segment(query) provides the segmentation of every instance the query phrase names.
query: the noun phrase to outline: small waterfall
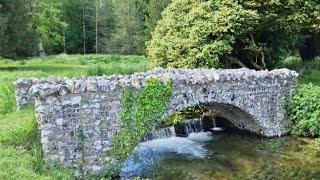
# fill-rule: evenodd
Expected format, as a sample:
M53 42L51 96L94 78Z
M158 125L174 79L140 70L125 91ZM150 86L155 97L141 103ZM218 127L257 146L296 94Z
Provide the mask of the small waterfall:
M210 131L214 131L218 129L222 129L216 127L216 123L214 118L194 118L196 119L191 119L184 122L183 124L177 125L172 126L160 129L150 133L144 139L144 141L147 141L159 139L163 139L171 137L181 136L184 137L188 136L193 133L197 133Z
M192 133L202 132L204 130L203 127L202 119L198 118L197 119L193 119L186 121L184 125L185 133L187 136Z
M214 117L212 120L213 127L210 129L215 132L219 132L224 131L224 128L222 127L218 127L216 121L216 120Z
M145 138L144 139L145 141L158 139L162 139L176 136L176 134L174 126L170 126L170 127L163 128L151 133Z

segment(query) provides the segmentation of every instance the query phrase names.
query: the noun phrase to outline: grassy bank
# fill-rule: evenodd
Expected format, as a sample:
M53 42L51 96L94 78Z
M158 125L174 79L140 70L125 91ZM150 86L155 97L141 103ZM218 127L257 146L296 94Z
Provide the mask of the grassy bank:
M40 179L48 180L55 179L70 179L71 177L70 173L64 170L60 170L55 168L50 168L45 166L42 160L42 153L37 130L37 125L34 116L34 109L30 108L24 110L18 111L14 113L0 116L0 179L7 180Z
M59 55L57 56L50 56L45 59L41 59L35 58L22 61L0 60L0 180L12 180L37 179L51 180L72 179L71 174L67 171L51 167L46 167L42 159L42 154L41 145L39 140L36 121L34 117L34 109L30 108L16 112L14 88L12 82L23 77L34 77L41 78L49 76L64 76L68 77L81 76L120 74L131 74L135 72L147 71L147 62L145 58L140 56L127 56L105 55Z
M283 67L297 71L300 74L299 79L299 84L305 84L312 83L315 85L319 86L320 84L320 57L317 57L313 60L306 62L302 62L301 58L299 57L293 56L289 56L291 57L287 57L280 66L281 67Z

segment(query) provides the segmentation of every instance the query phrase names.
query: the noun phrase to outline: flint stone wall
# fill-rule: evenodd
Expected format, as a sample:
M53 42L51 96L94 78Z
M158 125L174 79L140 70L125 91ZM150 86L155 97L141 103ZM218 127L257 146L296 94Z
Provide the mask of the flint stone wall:
M35 102L35 100L30 91L31 87L39 82L38 81L36 78L23 78L14 82L14 86L16 87L16 99L17 109L22 109L34 104Z
M164 82L173 81L173 95L164 118L169 116L188 107L193 107L197 105L203 105L211 108L216 115L227 118L232 123L240 128L270 137L283 135L287 132L285 127L290 123L287 119L283 105L297 88L297 81L298 73L285 69L269 71L258 71L246 69L225 70L203 69L156 69L143 73L138 73L128 76L109 76L69 79L49 78L42 80L31 88L32 93L35 97L36 114L38 119L45 160L57 162L65 167L73 169L78 176L81 172L90 173L95 173L107 167L114 160L107 155L112 146L111 139L115 132L119 131L120 125L121 93L124 88L143 89L148 78L154 77L159 78Z

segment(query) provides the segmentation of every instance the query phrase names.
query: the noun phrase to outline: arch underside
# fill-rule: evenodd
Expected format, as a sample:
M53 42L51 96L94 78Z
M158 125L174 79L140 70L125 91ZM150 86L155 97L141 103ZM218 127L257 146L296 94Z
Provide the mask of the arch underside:
M253 116L248 113L240 108L233 105L213 102L210 103L200 104L200 106L204 107L212 112L213 116L216 117L220 117L227 120L230 123L237 128L243 130L263 135L263 127L255 120Z
M209 102L203 103L199 102L199 104L190 106L184 106L184 108L180 111L179 110L174 112L178 112L184 111L189 108L200 107L212 112L212 114L213 118L217 117L228 121L227 124L230 124L236 128L242 130L260 135L266 135L265 131L266 127L263 127L255 117L239 107L230 104L214 102ZM170 111L170 115L165 117L169 117L175 113L171 112Z

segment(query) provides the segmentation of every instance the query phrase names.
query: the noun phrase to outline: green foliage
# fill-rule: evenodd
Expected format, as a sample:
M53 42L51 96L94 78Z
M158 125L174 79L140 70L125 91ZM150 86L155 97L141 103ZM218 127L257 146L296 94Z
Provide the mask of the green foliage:
M96 34L98 37L98 46L97 53L110 53L110 39L115 30L115 22L114 7L113 0L65 0L62 8L62 12L65 22L69 25L65 33L66 49L66 53L82 53L86 54L95 52L96 48ZM55 50L58 52L62 52L61 46L60 49ZM97 22L97 33L96 30L96 20Z
M258 69L265 69L268 67L274 67L274 61L285 55L298 49L307 37L307 32L318 30L314 27L320 23L316 18L320 8L316 0L303 1L305 0L265 1L254 0L244 1L227 0L225 1L177 0L170 4L163 14L163 18L158 24L148 47L147 52L152 67L156 66L171 67L226 67L245 66Z
M31 27L35 29L40 38L46 46L52 47L54 46L61 45L63 42L63 31L65 31L68 25L63 19L61 9L63 5L63 1L59 0L45 0L39 2L35 4L35 11L31 13L32 19L31 23Z
M145 41L147 42L151 39L151 35L155 28L159 20L162 19L162 15L161 15L163 11L171 2L171 0L135 0L139 7L141 11L143 11L145 15Z
M15 111L16 107L15 94L15 90L13 86L13 84L9 83L0 83L0 114L5 114L10 113Z
M111 53L122 54L126 55L133 54L144 54L144 29L143 14L139 10L134 0L115 0L114 4L115 8L116 20L116 32L112 35L110 45Z
M170 82L166 85L161 81L157 79L148 79L145 89L139 92L135 92L129 89L124 91L122 96L121 121L121 128L118 134L115 135L112 139L113 148L112 151L112 155L122 160L128 156L132 151L135 146L154 128L160 124L161 118L165 112L168 104L172 95L172 82Z
M317 57L312 60L308 61L302 62L300 57L298 56L290 56L281 61L281 64L278 66L282 68L283 67L290 69L295 70L299 73L299 83L302 84L307 84L312 83L315 85L320 86L320 57Z
M302 64L302 60L300 56L289 56L285 58L282 62L282 66L288 68L288 69L297 70L301 68Z
M28 14L30 11L30 6L29 1L13 0L9 0L11 1L5 0L7 1L0 1L0 56L8 58L17 59L33 56L35 55L36 45L37 41L36 33L27 25L30 20L30 16Z
M148 56L152 67L158 66L169 67L189 67L193 68L200 67L221 67L222 59L231 54L237 37L244 37L248 32L253 31L252 24L257 24L258 17L255 11L250 10L246 10L232 0L222 1L207 1L177 0L170 4L163 14L163 19L159 22L149 46L148 47Z
M292 129L292 133L297 135L310 136L320 136L320 87L310 84L307 85L302 85L299 89L294 95L292 99L287 103L286 108L287 112L289 116L294 122Z

